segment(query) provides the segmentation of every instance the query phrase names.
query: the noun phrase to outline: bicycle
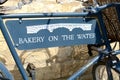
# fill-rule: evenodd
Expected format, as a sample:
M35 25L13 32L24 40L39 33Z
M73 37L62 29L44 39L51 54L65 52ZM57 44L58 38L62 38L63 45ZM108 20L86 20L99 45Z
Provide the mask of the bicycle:
M71 45L92 44L94 45L90 48L93 50L97 51L99 54L88 62L88 64L84 65L79 71L72 75L71 76L68 80L75 80L91 66L93 65L93 79L96 80L101 80L99 76L96 74L101 73L97 71L99 70L101 66L105 66L106 68L106 76L108 76L106 80L113 80L114 78L112 74L111 69L119 74L120 74L120 62L116 55L120 54L120 50L117 50L113 51L111 47L109 37L108 39L107 33L104 22L102 17L102 10L103 10L110 7L115 7L117 11L118 15L118 17L120 17L119 12L120 14L120 4L118 3L112 3L104 5L99 6L95 0L94 0L95 5L93 6L89 6L88 8L84 9L84 12L78 13L80 12L60 13L35 13L7 14L1 13L0 16L0 24L1 30L10 50L11 54L12 55L21 74L24 80L28 80L28 76L26 72L27 71L32 78L32 80L35 80L35 69L34 65L30 64L28 66L26 70L24 69L20 59L17 54L16 49L22 50L26 50L40 48L44 48L58 46L69 46ZM0 79L7 80L14 80L13 76L11 74L7 69L1 61L0 66L0 71L1 69L0 75ZM28 4L33 0L29 0L29 2L25 3L26 2L21 2L19 6L11 9L17 9L28 3ZM97 46L101 46L104 45L107 47L104 49L100 48ZM5 23L2 21L6 19ZM118 74L118 79L120 79L119 76ZM7 8L8 10L11 8Z

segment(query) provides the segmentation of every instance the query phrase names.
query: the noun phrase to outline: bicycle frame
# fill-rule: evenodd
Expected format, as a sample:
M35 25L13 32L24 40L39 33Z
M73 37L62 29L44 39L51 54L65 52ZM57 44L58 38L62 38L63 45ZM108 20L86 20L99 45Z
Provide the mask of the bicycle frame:
M104 23L102 17L101 10L105 8L107 8L113 6L117 6L113 4L108 4L110 5L101 6L103 7L98 8L98 12L92 13L88 12L78 13L34 13L18 14L6 14L0 15L0 27L4 37L7 43L11 53L14 59L21 74L24 80L28 80L28 77L26 73L25 69L24 69L20 59L19 58L15 49L15 45L14 45L12 40L11 39L10 34L9 34L3 21L3 19L19 19L19 21L22 21L23 18L53 18L58 17L56 18L63 17L81 17L83 18L93 16L97 16L99 24L101 28L102 34L102 38L105 42L104 41L106 48L107 52L108 52L112 51L109 40L107 36L107 34ZM86 71L88 67L89 67L100 60L101 55L99 55L94 58L87 64L81 68L78 72L71 76L68 80L74 80L84 72ZM118 12L120 11L117 8ZM120 51L117 51L118 54ZM70 43L66 44L69 45L69 44ZM59 46L58 43L57 45ZM76 44L78 44L77 42ZM86 44L88 44L87 42ZM72 45L74 45L73 43ZM62 46L61 44L60 46Z

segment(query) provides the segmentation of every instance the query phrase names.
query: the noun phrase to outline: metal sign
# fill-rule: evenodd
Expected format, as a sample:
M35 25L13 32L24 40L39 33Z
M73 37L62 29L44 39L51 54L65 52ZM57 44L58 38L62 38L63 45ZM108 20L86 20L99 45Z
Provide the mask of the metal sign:
M16 47L21 50L31 49L42 48L52 47L59 46L68 46L73 45L88 44L92 44L101 43L101 36L98 25L96 20L94 19L72 18L61 18L57 19L41 19L29 20L31 19L26 20L22 20L22 22L21 22L18 20L10 20L6 21L6 28L7 26L9 32Z

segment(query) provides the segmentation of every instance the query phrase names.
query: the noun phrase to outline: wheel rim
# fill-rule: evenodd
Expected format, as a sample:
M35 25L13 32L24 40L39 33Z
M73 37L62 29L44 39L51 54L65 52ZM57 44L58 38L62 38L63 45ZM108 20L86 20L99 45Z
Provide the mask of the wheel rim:
M95 73L96 80L108 80L108 78L106 70L106 66L105 65L101 65L97 67ZM120 77L119 74L112 69L111 69L113 76L113 80L120 80L119 77Z

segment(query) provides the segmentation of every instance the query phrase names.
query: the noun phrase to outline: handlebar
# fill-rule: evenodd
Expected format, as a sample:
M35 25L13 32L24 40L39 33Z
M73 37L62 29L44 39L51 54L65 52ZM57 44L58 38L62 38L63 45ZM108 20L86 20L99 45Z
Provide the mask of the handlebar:
M71 13L70 12L66 13L40 13L42 14L38 13L34 13L20 14L10 14L6 15L8 14L4 15L1 15L2 18L33 18L37 17L35 18L40 17L79 17L77 16L82 17L86 17L84 16L88 17L86 16L92 16L90 15L96 14L103 10L107 8L112 7L120 6L120 3L110 3L108 4L107 4L100 6L93 7L88 10L90 11L84 12L77 12L73 13L75 12Z
M111 4L107 4L97 7L96 6L97 12L98 12L104 9L111 7L115 7L119 6L120 8L120 3L109 3Z
M89 8L91 9L86 9L86 11L94 13L98 13L98 12L110 7L115 7L120 6L120 3L108 3L110 4L106 4L101 6L96 6Z

